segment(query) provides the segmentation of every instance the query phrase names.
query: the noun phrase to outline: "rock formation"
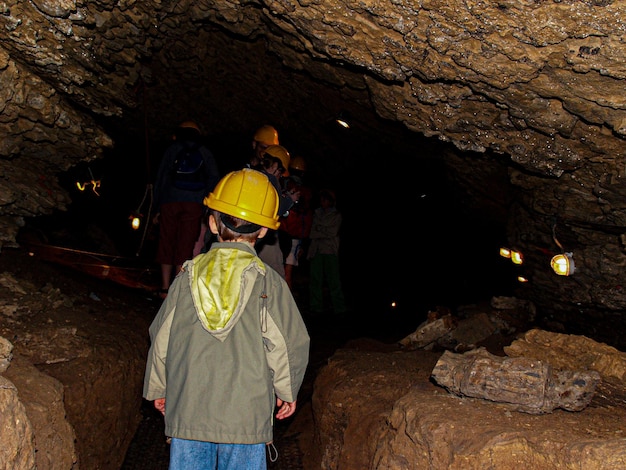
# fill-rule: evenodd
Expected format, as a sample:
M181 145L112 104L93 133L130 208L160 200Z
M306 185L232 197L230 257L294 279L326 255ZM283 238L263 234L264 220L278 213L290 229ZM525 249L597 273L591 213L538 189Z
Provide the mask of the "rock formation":
M306 468L376 469L395 468L465 469L470 468L538 468L545 469L578 468L618 469L626 465L626 448L624 444L624 381L615 381L615 371L622 371L626 355L582 336L562 335L533 329L514 342L508 350L523 352L526 363L546 358L546 342L557 346L550 356L555 370L573 370L586 363L586 373L601 376L602 380L590 404L580 411L555 410L547 414L532 414L520 411L518 404L502 403L488 399L454 395L429 380L430 372L435 371L443 356L432 351L382 352L355 340L338 350L317 375L312 401L317 449ZM607 368L607 363L590 359L610 357L613 367ZM515 366L506 373L515 372Z
M0 248L13 245L24 220L67 208L71 198L58 178L69 169L105 157L127 140L163 143L173 123L192 116L214 135L224 138L248 136L256 126L269 120L278 125L294 146L306 149L318 172L345 176L350 167L381 154L398 170L407 159L424 157L424 145L444 163L455 192L467 211L506 227L506 243L524 254L523 274L529 280L515 295L536 305L538 318L553 329L583 334L614 344L623 336L626 276L626 90L626 1L474 2L423 0L419 2L341 1L209 1L11 0L0 3ZM354 115L356 138L347 142L328 128L329 119L341 110ZM553 254L572 251L577 273L569 277L556 276L548 267ZM410 193L401 189L388 197L411 208L414 201ZM402 426L402 410L391 421ZM371 191L369 181L357 189ZM580 454L572 453L571 462L579 461Z
M417 135L440 139L440 153L465 204L479 208L508 227L508 243L526 254L525 273L533 282L522 295L547 308L558 322L573 308L601 315L624 310L626 206L626 120L625 1L491 2L363 2L322 0L314 2L267 1L235 2L151 1L9 1L1 5L0 70L0 220L2 245L12 245L22 220L68 206L67 192L58 184L57 175L79 163L99 158L120 139L146 134L161 139L181 115L197 117L214 135L245 134L261 122L274 121L324 169L330 165L339 173L352 157L338 151L338 139L327 130L328 117L342 110L352 113L363 136L374 134L377 146L392 156L415 152ZM574 251L576 280L557 277L547 267L551 256L563 250ZM373 146L371 137L354 154Z

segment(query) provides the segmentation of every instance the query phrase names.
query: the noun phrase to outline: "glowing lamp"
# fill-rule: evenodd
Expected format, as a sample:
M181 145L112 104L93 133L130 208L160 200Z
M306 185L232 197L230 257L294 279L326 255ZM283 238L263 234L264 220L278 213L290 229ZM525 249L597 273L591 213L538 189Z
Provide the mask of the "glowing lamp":
M87 186L91 185L92 187L93 192L98 196L99 196L99 194L97 190L101 185L101 181L99 180L92 180L88 182L81 183L77 181L76 184L77 188L82 192L87 188Z
M505 258L510 259L511 257L511 250L505 247L501 247L499 250L499 252L500 256Z
M335 120L337 124L344 128L349 129L350 127L350 117L348 112L343 111L339 113L339 114Z
M569 276L575 272L575 267L573 257L573 253L569 252L567 253L559 254L553 257L550 264L554 272L558 275L565 276Z
M513 250L511 252L511 261L515 264L519 265L523 264L523 257L521 253Z
M143 216L143 215L137 212L133 212L129 217L130 223L131 221L131 226L133 230L138 230L141 224L141 220Z
M345 128L349 128L350 126L348 122L342 119L337 119L337 121L336 122L341 126Z

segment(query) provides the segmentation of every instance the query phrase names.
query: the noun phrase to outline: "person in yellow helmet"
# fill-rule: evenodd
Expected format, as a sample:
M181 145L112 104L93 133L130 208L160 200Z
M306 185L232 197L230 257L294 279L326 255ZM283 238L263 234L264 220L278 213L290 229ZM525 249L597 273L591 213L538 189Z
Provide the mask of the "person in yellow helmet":
M279 145L278 131L273 126L266 124L257 129L253 137L252 144L253 152L247 165L250 168L258 169L262 162L263 155L269 146Z
M204 202L210 208L209 229L218 237L209 250L186 262L172 284L168 295L149 329L151 342L144 379L143 395L165 416L165 435L171 437L170 469L204 468L219 469L266 469L266 444L273 441L273 415L280 420L292 416L296 409L297 397L308 365L310 338L301 315L285 281L258 257L254 247L257 240L279 225L279 195L265 174L251 169L242 169L225 175Z
M265 151L262 156L262 163L260 169L268 178L275 188L279 195L279 216L284 218L289 214L289 210L292 208L299 197L299 193L293 191L289 192L283 191L283 177L287 175L291 157L286 148L280 145L271 145ZM271 230L264 239L260 241L257 247L260 258L275 269L281 276L285 277L284 255L280 245L278 235L275 230Z

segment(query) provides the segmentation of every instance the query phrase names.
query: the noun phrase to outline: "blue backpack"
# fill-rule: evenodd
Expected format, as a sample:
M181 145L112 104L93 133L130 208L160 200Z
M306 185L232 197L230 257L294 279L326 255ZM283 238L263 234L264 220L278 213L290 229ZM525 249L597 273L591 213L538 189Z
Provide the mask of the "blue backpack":
M207 188L207 171L204 164L204 159L200 148L200 144L195 143L191 144L185 143L183 148L179 152L174 162L171 174L172 184L178 189L190 191L199 191Z

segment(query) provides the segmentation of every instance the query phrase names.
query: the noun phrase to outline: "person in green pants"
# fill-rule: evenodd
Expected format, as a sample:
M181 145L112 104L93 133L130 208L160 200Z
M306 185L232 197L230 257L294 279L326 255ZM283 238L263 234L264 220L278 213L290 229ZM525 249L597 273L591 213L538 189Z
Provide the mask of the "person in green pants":
M314 212L310 235L310 244L307 257L310 263L310 278L309 282L310 290L310 308L312 315L324 313L324 285L328 286L333 314L338 315L346 314L346 304L341 283L339 261L340 230L342 221L342 216L336 205L335 193L328 189L322 189L319 195L319 206Z

